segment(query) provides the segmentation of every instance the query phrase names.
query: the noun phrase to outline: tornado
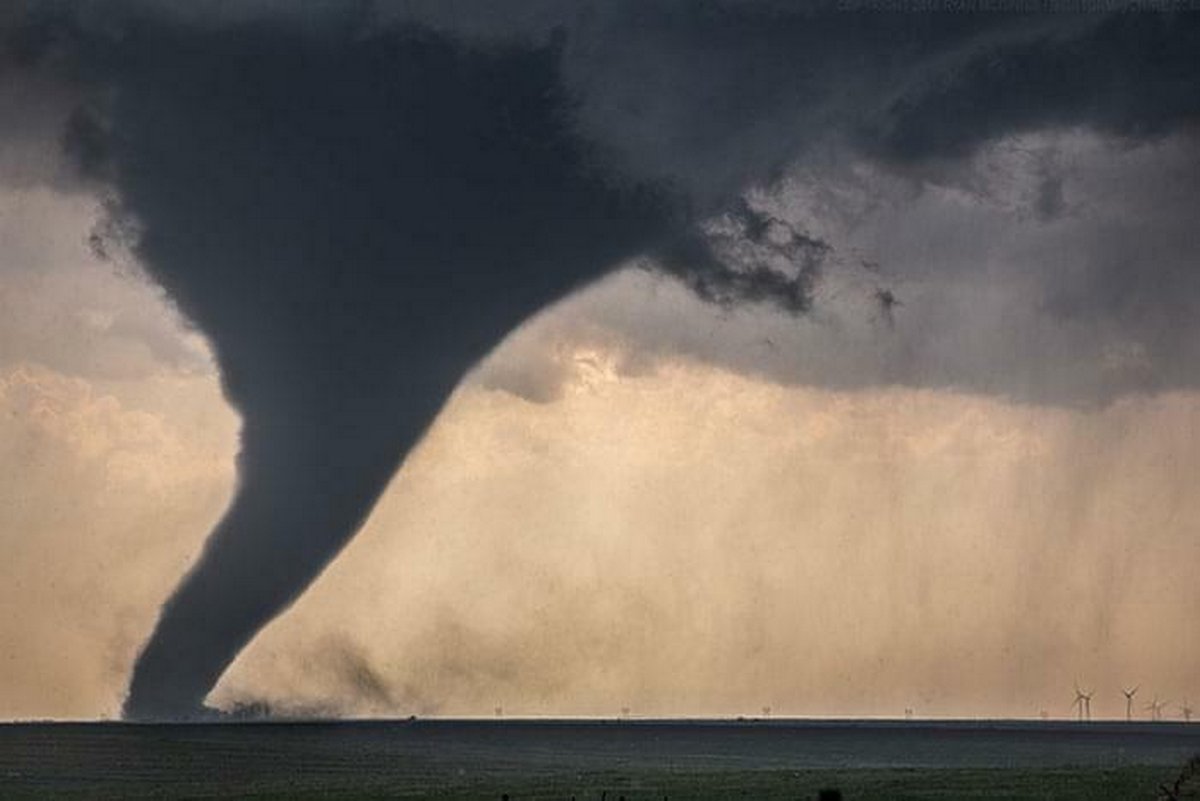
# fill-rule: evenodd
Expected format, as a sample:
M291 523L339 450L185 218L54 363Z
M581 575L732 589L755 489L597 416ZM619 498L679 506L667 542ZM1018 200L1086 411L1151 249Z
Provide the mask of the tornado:
M570 131L569 104L558 83L555 47L473 52L422 30L402 32L345 45L328 37L247 30L175 37L157 28L141 42L122 41L122 52L138 54L111 67L125 74L108 118L109 164L124 214L137 222L137 254L186 315L210 336L228 397L243 418L235 497L191 570L165 605L133 672L124 714L131 719L186 719L203 715L203 700L233 658L264 624L293 602L356 532L409 449L416 443L462 374L523 318L601 272L621 256L649 245L669 227L669 211L656 193L635 186L613 187L590 175L587 149Z
M646 257L714 304L768 303L794 316L808 312L831 248L816 236L782 226L743 201L746 188L780 179L806 153L836 152L898 168L957 157L1008 133L1075 124L1142 140L1200 120L1200 78L1194 68L1200 17L1153 13L1094 15L839 13L840 3L797 9L773 2L635 2L540 4L457 3L316 3L300 12L287 4L29 0L0 18L1 61L42 62L83 98L63 140L66 151L109 195L114 225L183 316L209 337L226 395L243 419L235 495L193 566L166 603L135 665L123 712L131 720L187 719L205 716L204 699L243 646L302 593L356 533L390 479L464 373L528 316L632 257ZM709 233L695 222L726 215ZM458 23L476 38L448 33Z

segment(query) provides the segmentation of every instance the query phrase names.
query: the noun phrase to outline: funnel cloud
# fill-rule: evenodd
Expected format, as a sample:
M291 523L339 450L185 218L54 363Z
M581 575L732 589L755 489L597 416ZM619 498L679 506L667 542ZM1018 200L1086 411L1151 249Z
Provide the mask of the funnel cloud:
M296 597L356 531L399 464L466 369L522 319L657 233L663 216L648 194L601 185L584 173L580 148L566 129L553 80L553 50L479 55L417 34L362 45L348 52L315 41L281 41L249 33L188 48L157 33L137 56L152 59L158 76L116 103L113 159L122 200L145 227L137 248L148 264L170 265L160 277L188 317L211 335L229 398L243 415L238 492L194 569L167 604L134 674L126 713L136 717L180 716L196 709L230 660L264 623ZM204 132L191 148L161 147L189 129ZM180 92L213 98L203 106L175 105Z
M900 171L935 170L1006 134L1049 127L1083 127L1141 142L1193 125L1200 111L1200 82L1192 55L1200 48L1200 22L1195 15L1148 11L1089 16L847 12L820 5L802 12L774 2L517 4L502 12L484 3L358 3L314 5L114 2L78 6L34 1L1 18L5 47L0 64L15 85L35 81L58 87L64 113L42 113L83 182L110 195L111 221L97 233L99 251L119 238L213 347L227 398L242 416L237 490L192 568L165 604L133 672L124 714L136 719L193 718L228 665L263 626L296 600L361 527L387 483L465 373L521 322L564 295L635 259L678 278L702 299L728 308L752 304L808 315L825 270L846 258L822 238L746 202L747 191L780 181L789 167L840 148ZM0 157L0 180L67 182L58 170L18 174ZM881 285L876 296L889 325L906 310L892 289ZM1048 180L1039 215L1063 214L1062 188ZM4 115L0 135L19 144L34 133ZM0 91L0 104L22 108L31 93ZM1063 315L1088 307L1091 297L1064 299ZM355 669L360 685L375 693L371 674Z

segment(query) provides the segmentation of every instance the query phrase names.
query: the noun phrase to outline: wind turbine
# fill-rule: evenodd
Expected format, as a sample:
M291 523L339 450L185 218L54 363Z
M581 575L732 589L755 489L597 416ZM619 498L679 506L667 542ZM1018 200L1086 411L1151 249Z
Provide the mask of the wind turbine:
M1154 721L1161 721L1163 708L1167 706L1167 702L1165 701L1160 702L1156 695L1154 700L1146 706L1147 710L1151 711L1151 719Z
M1126 699L1126 717L1127 721L1132 721L1132 700L1139 688L1137 685L1131 689L1122 689L1122 692Z
M1085 718L1089 721L1091 720L1090 713L1090 701L1095 691L1082 692L1076 682L1075 689L1075 699L1072 705L1073 707L1078 706L1078 719L1082 722Z
M1186 698L1180 707L1180 711L1185 721L1190 723L1193 710L1188 703Z

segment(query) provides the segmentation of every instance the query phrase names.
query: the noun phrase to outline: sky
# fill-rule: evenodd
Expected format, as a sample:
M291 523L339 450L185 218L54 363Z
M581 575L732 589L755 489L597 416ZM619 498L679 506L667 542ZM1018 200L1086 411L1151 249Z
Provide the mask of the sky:
M133 713L175 714L197 694L219 709L263 701L286 715L512 715L802 715L1071 717L1075 684L1096 691L1093 715L1123 717L1122 687L1140 685L1135 714L1156 696L1177 706L1200 695L1195 464L1200 461L1195 210L1200 189L1190 15L911 16L898 32L866 13L809 17L768 2L646 6L528 3L503 16L466 2L449 18L444 4L315 5L301 15L271 3L150 5L133 2L19 8L0 75L0 662L0 718L107 718ZM1060 65L1091 69L1089 82L1043 77Z

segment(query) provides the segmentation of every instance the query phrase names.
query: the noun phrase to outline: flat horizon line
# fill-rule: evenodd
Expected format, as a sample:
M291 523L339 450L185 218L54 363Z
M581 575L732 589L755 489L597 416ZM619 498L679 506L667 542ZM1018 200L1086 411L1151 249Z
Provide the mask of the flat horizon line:
M362 725L461 724L590 725L706 725L730 726L781 725L824 727L881 727L932 726L963 729L991 727L1016 728L1066 727L1083 729L1101 727L1196 727L1200 732L1200 721L1168 720L1128 720L1121 718L1099 718L1088 721L1064 718L980 717L802 716L758 716L746 715L724 716L564 716L542 715L462 716L416 715L389 717L355 716L342 717L269 715L260 717L238 717L232 714L222 714L211 718L164 720L129 720L118 718L17 718L0 720L0 726L45 725L108 725L153 726L188 725L205 726L246 725L312 725L335 724Z

